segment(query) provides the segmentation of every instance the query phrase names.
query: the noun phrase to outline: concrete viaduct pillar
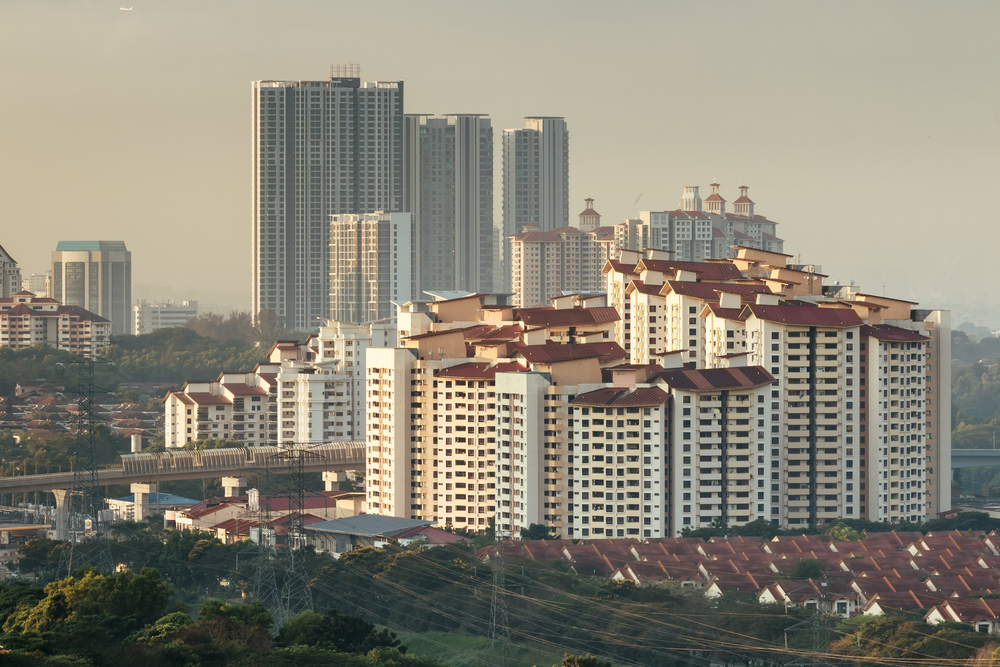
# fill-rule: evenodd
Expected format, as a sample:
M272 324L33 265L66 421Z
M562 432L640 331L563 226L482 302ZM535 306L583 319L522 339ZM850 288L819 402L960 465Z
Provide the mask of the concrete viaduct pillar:
M226 498L239 497L241 489L247 486L247 479L242 477L222 477L222 485L224 489L224 494Z
M71 489L55 489L51 491L55 497L56 503L56 539L60 541L66 541L68 536L69 507L68 503L71 493Z
M322 477L325 491L335 491L339 490L339 482L347 480L347 472L331 471L322 471Z
M142 522L149 514L149 494L155 492L155 484L151 483L132 483L130 489L133 495L133 520L137 522Z

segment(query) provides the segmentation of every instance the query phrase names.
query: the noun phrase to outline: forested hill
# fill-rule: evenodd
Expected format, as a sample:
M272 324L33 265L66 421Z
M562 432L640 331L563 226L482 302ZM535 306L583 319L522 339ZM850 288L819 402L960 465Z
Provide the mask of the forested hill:
M267 347L235 340L215 340L201 336L189 328L169 328L148 335L116 337L102 355L116 365L98 368L97 384L111 390L121 381L182 383L188 380L214 379L222 371L250 370L258 362L265 360ZM8 348L0 348L0 396L12 396L17 384L44 381L65 384L68 388L76 383L75 371L68 362L75 358L71 353L58 351L43 344L15 352Z

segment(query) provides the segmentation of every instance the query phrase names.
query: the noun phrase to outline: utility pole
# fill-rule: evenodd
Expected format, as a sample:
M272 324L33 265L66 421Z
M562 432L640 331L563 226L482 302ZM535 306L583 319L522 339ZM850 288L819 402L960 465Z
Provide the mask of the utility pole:
M73 367L78 377L78 383L74 391L77 396L76 443L73 490L70 495L69 530L70 549L61 556L57 574L68 576L84 565L92 565L104 572L111 573L114 569L108 533L110 527L102 521L104 500L100 489L97 459L97 428L99 421L96 412L95 396L98 389L95 382L96 368L100 365L114 366L113 362L99 357L82 355L59 365Z

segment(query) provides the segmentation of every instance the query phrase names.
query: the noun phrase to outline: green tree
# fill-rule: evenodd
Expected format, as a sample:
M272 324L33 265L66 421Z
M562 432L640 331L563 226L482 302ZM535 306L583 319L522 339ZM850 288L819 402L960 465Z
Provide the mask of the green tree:
M814 559L801 559L790 569L787 575L788 579L805 579L809 578L814 579L823 577L824 571L821 561Z
M542 524L531 524L526 528L520 528L520 539L526 541L534 541L546 539L559 539L552 536L548 527Z

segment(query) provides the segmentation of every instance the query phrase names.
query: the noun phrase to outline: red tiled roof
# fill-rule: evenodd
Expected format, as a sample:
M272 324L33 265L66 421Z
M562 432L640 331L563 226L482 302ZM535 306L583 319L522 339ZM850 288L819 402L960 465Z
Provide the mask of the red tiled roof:
M659 372L656 376L672 387L685 390L700 391L731 389L741 389L765 386L771 384L775 379L760 366L750 367L722 369L672 369Z
M642 280L635 279L630 282L628 289L627 287L625 292L630 293L629 290L635 290L645 294L654 295L659 295L662 285L647 285Z
M762 320L802 326L847 327L859 326L863 323L855 311L851 309L829 308L810 308L785 303L778 305L769 305L749 304L745 305L739 318L746 320L751 314Z
M665 403L669 398L669 394L657 387L638 388L630 392L625 389L616 389L606 388L579 395L573 402L574 405L635 406L651 406Z
M713 314L717 317L734 320L740 319L741 308L723 308L717 303L710 303L705 306L710 309Z
M553 233L558 234L565 234L578 235L583 233L578 228L570 226L564 226L552 230Z
M517 345L517 351L531 363L555 363L597 357L606 357L610 360L625 358L625 350L615 342L593 343L567 345L552 343L531 346Z
M508 362L493 364L487 363L466 363L444 369L435 374L435 378L449 378L483 380L493 380L497 372L517 372L526 371L525 367L515 362Z
M861 328L861 335L874 337L880 340L891 341L926 341L930 339L915 332L903 328L890 325L876 325L872 326L866 325Z
M583 216L598 216L601 214L598 214L595 210L591 208L587 208L578 215Z
M549 307L545 308L517 309L514 315L527 325L533 327L554 327L587 326L615 322L620 319L618 312L614 307L559 309Z
M760 293L770 293L770 289L766 285L759 283L748 284L744 283L739 284L725 283L707 283L671 280L665 283L673 292L683 296L710 301L718 301L720 292L744 295L754 295Z
M745 277L734 264L727 262L692 262L668 260L658 260L643 258L636 267L636 272L641 271L643 267L650 270L672 274L679 270L688 271L698 273L700 280L739 280Z
M523 327L519 324L505 325L497 327L489 327L483 331L475 330L469 330L464 337L466 341L478 344L497 344L517 340L521 335L523 331Z
M602 272L606 273L610 270L614 270L616 272L631 275L637 275L636 268L637 270L637 265L626 264L617 260L609 259L606 262Z
M510 236L514 241L527 242L557 242L561 241L560 237L553 231L548 232L534 231L529 232L524 232Z
M718 193L714 193L705 198L705 202L715 201L719 201L726 202Z

